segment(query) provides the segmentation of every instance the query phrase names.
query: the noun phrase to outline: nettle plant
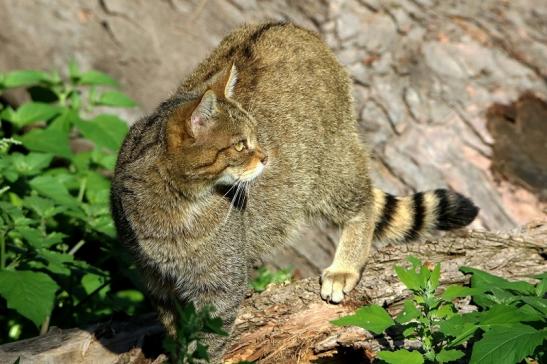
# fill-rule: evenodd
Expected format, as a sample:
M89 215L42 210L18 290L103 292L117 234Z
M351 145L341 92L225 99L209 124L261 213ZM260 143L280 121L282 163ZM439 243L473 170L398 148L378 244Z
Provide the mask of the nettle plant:
M132 314L142 311L145 307L144 297L137 288L138 282L130 262L115 242L115 231L109 211L110 181L119 147L128 129L127 123L115 115L97 112L97 107L131 107L136 104L128 97L117 90L117 83L106 74L96 71L81 72L75 63L71 63L65 80L57 72L19 71L0 74L0 343L46 332L49 326L72 327L103 319L117 312ZM25 88L31 100L14 109L1 94L11 88Z
M412 292L412 296L403 302L403 309L394 320L384 308L378 305L367 305L357 310L355 314L334 320L334 324L342 326L349 325L358 326L394 342L414 343L412 351L402 348L380 351L377 358L383 362L394 364L447 363L454 362L477 364L487 364L542 363L547 359L547 301L546 297L547 285L547 272L534 277L538 282L534 285L523 281L512 282L477 269L466 267L459 268L464 273L472 275L470 287L455 285L448 286L442 293L438 292L440 273L440 265L423 264L414 257L408 257L412 266L407 269L400 266L395 266L395 272L402 283ZM477 312L459 313L452 300L470 296L473 304L477 306Z

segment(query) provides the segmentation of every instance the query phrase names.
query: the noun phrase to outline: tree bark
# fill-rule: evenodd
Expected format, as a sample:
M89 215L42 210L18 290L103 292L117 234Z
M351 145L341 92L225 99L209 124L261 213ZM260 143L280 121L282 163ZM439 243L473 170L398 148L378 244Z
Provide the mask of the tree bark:
M441 264L441 286L467 282L467 278L457 270L461 266L471 266L512 279L527 279L532 275L547 271L547 223L532 224L511 234L499 234L488 232L468 232L462 231L442 237L409 244L384 246L373 253L357 288L339 305L327 304L319 298L319 277L304 279L290 284L273 286L261 294L250 295L245 301L240 311L225 359L229 364L245 360L266 363L320 362L324 363L367 362L382 345L363 329L351 327L339 327L329 324L331 320L351 313L364 304L373 303L384 305L395 315L402 300L408 296L408 292L397 279L393 270L394 264L405 264L406 256L413 255L425 261ZM22 363L141 363L160 362L163 357L157 358L161 328L151 315L129 323L97 325L86 330L75 329L54 331L40 337L0 346L0 363L13 363L20 355Z

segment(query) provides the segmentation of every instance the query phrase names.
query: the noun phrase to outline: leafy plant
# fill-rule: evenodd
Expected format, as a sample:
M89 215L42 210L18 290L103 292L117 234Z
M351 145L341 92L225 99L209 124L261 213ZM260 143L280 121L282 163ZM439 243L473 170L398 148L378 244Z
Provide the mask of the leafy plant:
M534 277L540 281L535 285L525 282L513 282L473 268L461 267L462 272L472 274L470 287L455 285L449 286L441 295L437 292L440 276L440 265L422 264L417 258L409 257L411 268L394 267L399 280L412 292L411 298L403 302L403 309L394 320L385 309L377 305L368 305L357 310L355 314L334 320L333 324L359 326L379 335L392 335L396 339L419 340L421 347L417 350L398 349L393 351L380 351L377 357L387 363L443 363L454 362L466 357L471 364L485 363L508 364L519 363L529 357L535 358L539 362L545 358L546 347L543 343L547 336L547 301L545 297L547 282L547 273ZM454 298L471 296L480 311L462 314L458 312L452 301Z
M211 316L214 311L211 307L206 306L198 311L192 303L182 306L177 303L176 308L178 315L175 338L168 336L164 339L163 347L170 356L172 364L186 364L201 363L204 361L209 362L208 346L202 343L204 334L209 334L225 336L229 335L222 329L223 322L220 318Z
M268 269L265 265L256 270L256 276L250 283L251 288L256 292L263 292L271 284L275 284L279 283L290 282L292 278L292 268L289 267L275 271Z
M0 343L46 332L50 325L71 327L99 320L119 311L132 314L143 311L146 306L131 263L115 241L115 232L109 209L110 181L119 147L128 129L126 122L112 114L98 113L97 107L131 107L136 103L116 89L117 83L106 74L96 71L81 71L75 63L70 63L65 80L57 72L17 71L0 74L0 95L11 88L25 87L31 100L15 108L0 99Z

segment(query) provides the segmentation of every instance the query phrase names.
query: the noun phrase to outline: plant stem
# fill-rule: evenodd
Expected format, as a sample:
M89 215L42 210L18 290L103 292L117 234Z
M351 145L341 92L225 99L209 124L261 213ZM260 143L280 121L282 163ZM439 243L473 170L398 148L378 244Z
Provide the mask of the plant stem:
M45 335L48 331L50 320L50 315L48 315L44 320L41 326L40 333L40 335Z
M73 255L85 244L85 240L81 239L68 253L69 255Z
M81 202L83 201L83 199L87 183L87 178L83 178L80 184L80 187L78 195L78 201Z
M1 234L0 235L0 269L5 269L6 258L5 243L5 238L3 233Z

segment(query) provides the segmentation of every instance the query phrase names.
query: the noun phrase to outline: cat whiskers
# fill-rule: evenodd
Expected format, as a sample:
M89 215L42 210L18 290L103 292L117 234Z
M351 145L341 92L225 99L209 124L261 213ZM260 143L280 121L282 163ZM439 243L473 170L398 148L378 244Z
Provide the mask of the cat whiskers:
M225 194L223 197L227 195L235 186L236 190L233 197L230 200L230 204L228 212L226 217L224 221L224 225L228 220L230 215L234 204L234 200L236 200L240 191L242 184L241 180L239 179L235 181L235 182Z

